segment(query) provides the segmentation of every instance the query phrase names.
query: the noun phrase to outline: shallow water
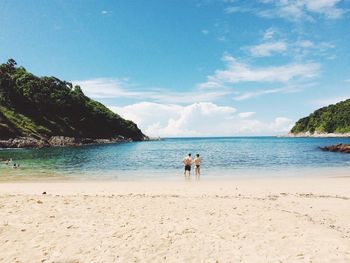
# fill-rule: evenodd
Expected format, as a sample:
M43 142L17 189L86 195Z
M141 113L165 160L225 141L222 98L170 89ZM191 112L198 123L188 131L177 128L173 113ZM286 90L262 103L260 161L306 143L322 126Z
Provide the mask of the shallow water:
M182 173L182 159L189 152L193 154L200 153L202 158L202 176L215 178L221 176L272 176L296 176L302 173L315 174L334 174L337 170L344 176L350 166L350 154L342 154L322 151L317 147L340 143L350 143L350 138L288 138L266 137L232 137L228 138L171 138L158 141L123 143L77 147L37 149L0 149L0 159L12 158L13 163L20 163L20 169L12 169L10 165L0 164L0 180L31 179L107 179L171 179L178 178Z

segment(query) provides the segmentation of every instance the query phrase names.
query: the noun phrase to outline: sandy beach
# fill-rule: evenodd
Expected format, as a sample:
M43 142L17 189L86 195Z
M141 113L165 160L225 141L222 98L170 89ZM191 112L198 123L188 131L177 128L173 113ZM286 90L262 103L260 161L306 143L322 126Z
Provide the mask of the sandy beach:
M172 181L168 182L67 181L55 182L9 182L0 184L0 262L197 262L350 262L350 177L324 178L297 178L243 179L191 182Z

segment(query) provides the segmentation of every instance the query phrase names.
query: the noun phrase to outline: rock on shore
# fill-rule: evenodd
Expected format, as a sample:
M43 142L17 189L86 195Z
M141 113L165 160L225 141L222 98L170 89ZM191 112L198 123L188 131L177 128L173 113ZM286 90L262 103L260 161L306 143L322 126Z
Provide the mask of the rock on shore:
M324 138L335 138L350 137L350 133L323 133L313 132L315 133L307 132L303 132L299 133L289 133L285 135L279 136L280 137L297 137L295 138L301 137L299 138L307 137Z
M72 137L58 136L53 136L47 139L38 139L31 137L22 137L12 138L5 140L0 140L0 148L36 148L53 147L74 146L78 146L92 144L105 144L119 142L128 142L133 140L119 136L114 138L106 139L79 138ZM144 138L147 140L147 137Z
M339 145L334 145L322 147L320 147L321 150L326 151L337 152L346 153L350 153L350 145L348 144L337 144Z

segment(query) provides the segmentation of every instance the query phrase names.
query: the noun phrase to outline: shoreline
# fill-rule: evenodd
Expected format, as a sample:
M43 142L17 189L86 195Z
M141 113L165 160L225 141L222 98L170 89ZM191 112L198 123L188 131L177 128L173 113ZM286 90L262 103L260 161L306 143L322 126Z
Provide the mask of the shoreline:
M243 179L226 181L138 182L14 182L0 183L0 262L6 262L153 262L296 262L350 262L350 199L349 178L320 178L297 178Z
M29 170L21 168L13 169L10 167L0 168L3 173L0 176L0 183L42 182L48 183L65 182L112 182L162 182L166 183L174 182L176 183L186 181L182 169L170 170L157 170L127 171L95 172L91 173L87 172L81 173L70 173L46 170ZM225 182L245 180L266 180L275 179L280 180L287 179L307 179L349 177L348 166L335 167L315 167L283 168L275 169L276 168L251 169L205 170L204 168L200 177L200 181L207 182L221 181ZM189 180L197 180L193 172Z

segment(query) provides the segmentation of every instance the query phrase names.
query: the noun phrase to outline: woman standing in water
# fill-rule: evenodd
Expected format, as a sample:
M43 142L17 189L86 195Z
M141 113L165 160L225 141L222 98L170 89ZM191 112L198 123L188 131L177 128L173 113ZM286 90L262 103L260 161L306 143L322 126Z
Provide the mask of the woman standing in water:
M194 160L195 168L195 174L197 179L199 179L200 175L200 171L201 159L199 154L196 154L196 156Z

